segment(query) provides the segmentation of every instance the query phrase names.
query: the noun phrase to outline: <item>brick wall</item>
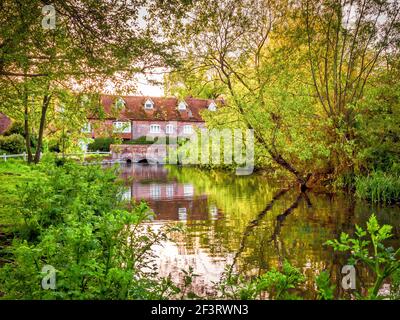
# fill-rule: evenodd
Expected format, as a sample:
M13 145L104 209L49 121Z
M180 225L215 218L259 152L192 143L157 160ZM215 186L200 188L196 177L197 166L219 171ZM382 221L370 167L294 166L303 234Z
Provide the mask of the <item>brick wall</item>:
M121 138L126 140L135 139L144 136L157 136L161 134L151 133L150 130L150 125L160 125L160 133L165 133L166 127L170 123L173 127L173 135L185 136L184 129L184 125L189 125L193 127L193 131L196 128L205 128L205 122L187 122L181 121L177 122L171 121L131 121L131 133L123 133L113 134L113 120L106 120L102 121L92 121L92 132L88 136L95 138L102 136L109 136L116 135Z
M0 134L2 134L10 127L12 122L10 118L9 118L5 115L1 113L0 114Z

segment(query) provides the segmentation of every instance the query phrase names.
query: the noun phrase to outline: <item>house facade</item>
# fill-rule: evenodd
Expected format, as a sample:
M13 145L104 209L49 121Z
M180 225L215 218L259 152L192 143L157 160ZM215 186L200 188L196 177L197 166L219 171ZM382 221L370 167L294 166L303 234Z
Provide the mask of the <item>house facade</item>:
M134 140L142 137L155 136L177 136L181 137L189 136L195 132L196 128L205 128L205 123L201 116L202 111L207 110L211 112L216 111L218 101L203 99L187 98L182 100L172 97L165 98L161 97L127 96L120 96L104 95L100 98L104 114L101 116L89 116L88 121L83 131L90 138L113 136L119 137L123 140Z

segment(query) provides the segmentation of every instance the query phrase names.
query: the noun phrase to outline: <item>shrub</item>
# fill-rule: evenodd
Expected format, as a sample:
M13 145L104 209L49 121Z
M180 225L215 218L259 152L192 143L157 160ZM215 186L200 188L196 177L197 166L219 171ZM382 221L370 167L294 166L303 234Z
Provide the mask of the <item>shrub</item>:
M374 202L378 202L387 203L396 202L400 201L400 177L396 175L382 172L378 171L371 174L372 175L366 176L356 177L355 183L356 189L356 194L359 198L368 200Z
M157 143L168 144L177 144L182 145L188 141L189 140L188 138L178 137L170 138L170 136L156 137L152 138L144 136L141 136L141 137L134 139L126 141L124 141L124 144L139 144L144 145ZM171 138L171 143L170 141Z
M9 129L3 134L4 136L19 135L23 137L24 140L25 138L24 124L22 122L18 121L14 121ZM31 145L33 149L36 148L37 144L37 136L33 133L30 134L30 139ZM25 147L25 142L24 145Z
M13 205L9 205L14 214L23 218L23 222L16 232L16 237L11 246L3 249L11 261L0 268L0 282L1 294L7 299L164 299L180 290L167 279L158 279L154 273L151 246L165 239L169 230L154 231L143 223L149 216L149 207L144 203L134 204L130 210L126 209L126 203L121 201L123 186L115 181L116 176L112 169L108 170L93 166L83 167L69 161L55 166L55 158L48 156L40 164L32 169L39 172L28 182L21 183L16 193L20 199ZM56 287L50 290L42 289L41 284L45 276L43 269L45 265L54 267L56 276L55 282Z
M222 298L248 300L260 298L263 292L268 292L269 299L286 300L300 299L300 297L290 291L296 288L304 282L305 278L299 269L295 268L286 260L285 260L281 269L272 268L271 270L251 280L246 279L241 275L233 274L228 270L223 276L217 286L217 290L221 292Z
M391 232L393 226L387 225L380 226L374 213L368 220L366 230L356 225L356 238L351 238L347 233L342 233L339 240L330 240L325 243L333 247L335 251L347 252L351 254L348 264L355 265L359 262L367 266L375 274L375 280L374 285L368 290L369 294L367 298L374 299L378 298L379 290L386 279L391 278L391 280L398 283L398 275L400 268L400 249L394 250L394 248L385 246L384 242L393 236Z
M61 147L59 141L56 140L56 139L52 139L48 141L48 151L50 152L54 152L58 153L61 152Z
M25 151L25 141L23 136L19 134L13 134L9 136L0 136L0 149L5 151L6 153L11 154L19 154Z
M122 142L125 144L138 144L142 145L153 144L154 142L154 140L148 140L145 136L141 136L141 137L127 141Z
M93 142L88 145L88 150L91 151L98 151L109 152L110 150L110 145L115 143L117 142L116 139L109 137L99 137L101 138L96 138Z
M333 285L332 286L329 272L325 271L323 271L316 277L315 282L317 289L317 299L320 300L333 300L334 298L335 285Z
M18 121L14 121L10 127L4 134L5 136L9 136L13 134L18 134L24 136L24 125L23 123Z

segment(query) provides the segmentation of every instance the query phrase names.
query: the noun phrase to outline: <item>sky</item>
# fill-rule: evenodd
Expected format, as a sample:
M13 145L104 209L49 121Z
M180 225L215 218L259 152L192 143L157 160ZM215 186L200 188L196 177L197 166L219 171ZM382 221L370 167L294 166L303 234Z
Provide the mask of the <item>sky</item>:
M164 89L162 85L156 85L149 83L148 79L157 81L163 84L163 76L162 72L157 74L154 74L150 76L140 75L136 76L137 95L151 96L156 97L164 96ZM147 12L146 8L142 7L139 11L139 26L145 29L147 22L146 18ZM155 70L156 73L159 70Z
M146 76L142 75L138 75L137 78L137 94L140 95L158 97L164 96L164 89L162 85L155 85L149 82ZM163 76L158 74L152 76L151 79L156 80L162 82L163 80Z

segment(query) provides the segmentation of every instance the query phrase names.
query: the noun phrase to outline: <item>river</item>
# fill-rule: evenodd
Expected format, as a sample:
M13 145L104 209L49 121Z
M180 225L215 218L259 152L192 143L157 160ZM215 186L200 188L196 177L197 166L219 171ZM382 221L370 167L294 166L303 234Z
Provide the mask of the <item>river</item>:
M156 229L167 224L179 222L183 224L186 232L173 234L171 240L153 248L158 256L157 265L161 276L171 275L175 281L182 281L182 270L192 266L196 275L192 288L198 295L206 295L214 292L214 283L218 281L226 269L230 268L243 275L257 275L281 265L285 259L302 270L307 279L302 291L303 298L313 298L315 293L314 281L315 275L322 270L329 270L338 289L336 294L341 294L341 269L346 261L346 257L325 246L324 242L339 236L341 232L354 233L355 224L363 226L372 212L377 215L379 222L393 225L394 236L390 244L397 248L400 244L400 208L396 206L378 207L356 199L350 195L338 195L308 192L302 193L292 189L282 188L287 183L271 180L254 174L249 176L239 176L218 172L208 172L195 168L171 166L133 164L123 167L121 176L126 182L125 199L146 200L156 215L151 224ZM357 280L360 287L365 288L371 280L371 274L366 269L357 269Z

